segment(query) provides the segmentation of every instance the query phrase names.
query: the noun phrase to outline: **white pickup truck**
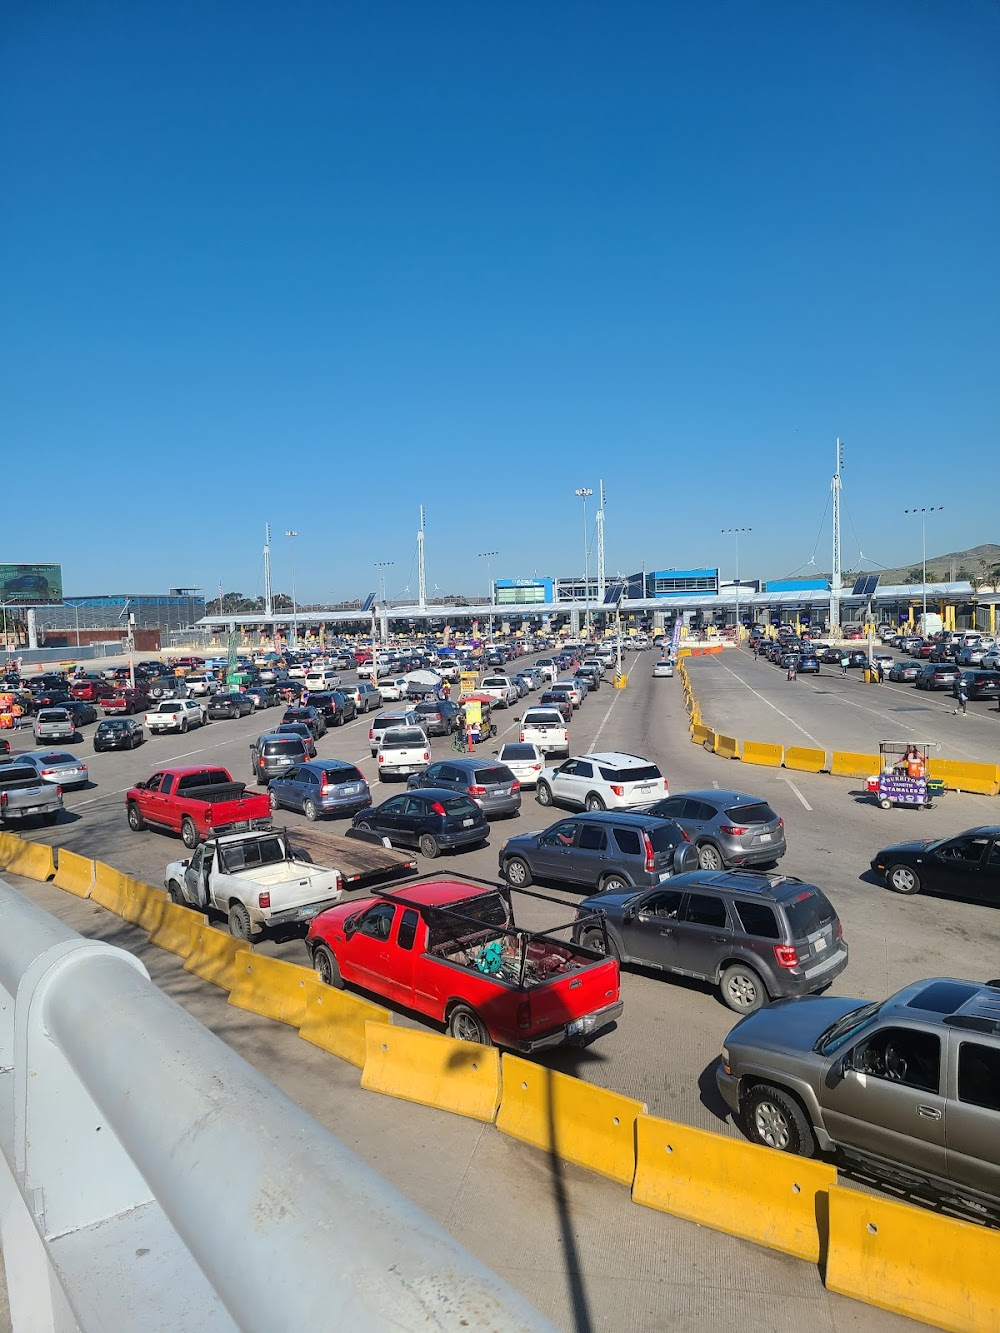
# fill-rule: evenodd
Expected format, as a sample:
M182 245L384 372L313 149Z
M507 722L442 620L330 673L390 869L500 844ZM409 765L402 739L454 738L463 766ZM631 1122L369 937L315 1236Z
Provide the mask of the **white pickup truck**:
M379 778L382 782L395 777L402 778L426 771L431 759L430 743L422 728L414 726L387 727L382 733L376 755Z
M170 732L187 732L190 728L203 725L207 720L207 711L204 704L193 698L163 700L144 716L144 723L151 733Z
M498 706L506 708L520 698L520 694L517 688L508 677L500 675L485 675L478 688L478 692L492 696L497 702Z
M526 710L520 721L520 742L535 744L545 755L569 756L570 752L568 728L561 712L556 708L537 706Z

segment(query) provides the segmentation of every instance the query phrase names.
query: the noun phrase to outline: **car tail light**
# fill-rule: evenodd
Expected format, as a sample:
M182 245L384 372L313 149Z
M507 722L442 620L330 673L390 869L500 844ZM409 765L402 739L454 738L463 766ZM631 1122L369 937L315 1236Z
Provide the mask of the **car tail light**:
M655 853L651 842L647 834L643 833L643 842L645 858L645 870L650 873L654 871L655 867Z
M55 771L51 769L41 769L41 776L46 777L50 777L55 775Z
M662 779L663 784L663 788L666 793L669 794L669 787L668 780L665 778Z
M377 763L380 764L384 763L385 757L383 753L379 752L377 755Z
M523 730L520 733L520 742L524 743L525 739L525 734Z
M786 968L790 968L795 967L798 963L798 953L795 945L774 945L774 953L779 966Z
M610 789L613 794L618 797L622 797L624 794L624 786L619 784L611 784Z
M265 759L263 755L261 755L258 760L259 766L264 768L265 763Z
M425 751L423 754L423 760L425 761L429 761L430 759L430 753Z
M779 817L778 822L778 827L781 828L785 825L784 824L783 818Z
M836 939L840 942L843 938L843 933L842 924L838 918L836 922Z
M432 803L432 810L437 814L445 817L446 813L444 806L440 802L436 801Z
M9 795L6 793L0 793L0 809L1 809L7 806L9 802Z
M261 909L270 909L270 892L261 892L258 896L258 904Z
M749 831L748 827L744 826L725 825L720 825L720 832L729 836L745 836Z
M369 733L369 741L373 740L375 735L374 728L370 728Z
M536 772L540 772L543 765L539 764L532 765L532 770Z
M471 786L467 789L469 795L475 797L486 795L486 788L483 786Z
M515 779L511 787L512 792L515 791L519 791L521 786L520 781Z
M517 1025L519 1029L526 1029L530 1027L531 1019L530 1002L526 1000L519 1003L517 1011Z
M205 820L207 824L211 824L213 821L213 811L211 806L209 806L205 814Z

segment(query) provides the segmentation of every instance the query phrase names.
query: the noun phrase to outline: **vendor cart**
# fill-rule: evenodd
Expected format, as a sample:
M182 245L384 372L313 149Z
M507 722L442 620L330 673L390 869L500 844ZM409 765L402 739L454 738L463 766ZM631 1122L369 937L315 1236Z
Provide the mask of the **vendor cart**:
M881 741L880 746L880 770L878 774L867 779L866 788L882 809L887 810L895 806L929 808L944 789L943 782L928 776L928 753L941 748L937 742L899 742Z

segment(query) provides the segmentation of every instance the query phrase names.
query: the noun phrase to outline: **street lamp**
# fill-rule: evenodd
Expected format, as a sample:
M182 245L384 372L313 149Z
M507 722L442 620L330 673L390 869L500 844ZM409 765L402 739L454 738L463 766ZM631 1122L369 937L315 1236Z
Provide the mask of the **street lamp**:
M290 540L291 580L291 589L293 605L293 616L292 639L293 645L297 645L298 637L297 614L297 605L295 583L294 548L294 539L300 534L295 530L285 530L285 536Z
M387 619L385 606L386 600L385 577L385 570L393 566L394 561L381 561L374 564L378 576L380 593L379 604L382 608L382 622L386 627L386 637L387 635ZM372 637L374 650L374 622L375 616L373 607L373 632ZM373 675L373 684L375 679Z
M905 514L919 514L921 518L922 538L922 586L923 592L922 601L923 623L922 632L926 638L927 622L927 584L926 561L926 514L943 511L944 506L932 506L930 507L916 507L904 510Z
M736 604L736 642L738 647L741 639L740 630L739 601L740 578L739 573L739 534L753 532L751 527L741 527L720 530L722 535L733 535L735 539L736 559L735 576Z
M492 559L498 556L499 552L494 550L479 553L479 558L486 559L487 563L488 583L488 588L491 611L490 612L488 622L488 638L491 645L493 641L493 608L495 599L493 583L491 573L491 563Z
M587 522L587 499L594 493L592 488L582 487L576 489L574 494L583 500L583 522L585 565L585 615L586 637L590 637L589 575L589 532Z

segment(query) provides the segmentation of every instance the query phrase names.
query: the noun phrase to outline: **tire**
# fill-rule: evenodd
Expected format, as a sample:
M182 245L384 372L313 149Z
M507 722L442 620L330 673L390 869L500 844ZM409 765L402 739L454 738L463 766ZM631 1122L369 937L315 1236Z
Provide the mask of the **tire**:
M419 849L422 855L430 859L436 859L440 853L440 849L436 839L433 835L428 834L420 835L419 844Z
M812 1129L802 1108L792 1095L769 1084L758 1084L748 1092L743 1102L742 1111L745 1132L751 1141L761 1146L805 1157L814 1157L816 1149Z
M744 1015L754 1012L764 1006L768 999L766 988L760 976L753 968L743 964L733 964L725 969L720 979L719 990L722 1000L730 1009L739 1014Z
M277 811L280 807L278 798L276 793L273 789L269 788L268 791L269 802L272 812Z
M523 888L529 886L532 882L532 873L529 865L523 858L516 856L504 861L501 871L503 878L512 888Z
M167 886L167 891L172 903L182 906L187 905L184 899L179 885L174 881L170 881Z
M603 799L597 793L592 793L587 796L585 803L585 809L591 812L598 811L602 811L606 809L606 805Z
M189 817L185 816L182 821L181 828L181 838L184 846L190 850L194 850L198 845L199 838L197 830L193 822Z
M255 934L247 907L240 903L235 903L230 906L228 917L228 924L230 935L237 939L252 942Z
M581 938L581 943L597 952L611 957L620 962L620 952L613 938L608 934L608 951L605 950L604 938L600 930L588 930Z
M892 801L888 798L884 798L879 801L879 805L881 809L886 810L890 810L892 807Z
M539 782L536 791L536 800L542 807L549 807L553 805L553 800L551 790L546 782Z
M485 1024L471 1008L463 1004L456 1004L449 1014L447 1024L448 1034L455 1039L477 1043L486 1046L493 1044Z
M614 874L610 874L603 879L600 884L599 892L613 892L617 893L626 891L631 887L625 879L620 875Z
M328 946L324 944L317 944L313 951L313 965L322 983L337 989L344 989L344 982L336 958Z
M714 871L722 870L725 866L721 855L717 848L711 843L704 843L697 847L698 854L699 868L703 870Z
M315 822L319 813L315 804L311 799L307 799L304 803L303 812L306 818L311 822Z
M188 730L188 722L187 718L183 718L181 722L180 731L181 734L185 734Z
M919 876L911 867L896 864L889 868L886 877L887 887L897 893L909 896L920 893L922 885Z
M145 828L145 822L137 805L133 802L128 805L127 815L129 826L133 832L143 831Z

